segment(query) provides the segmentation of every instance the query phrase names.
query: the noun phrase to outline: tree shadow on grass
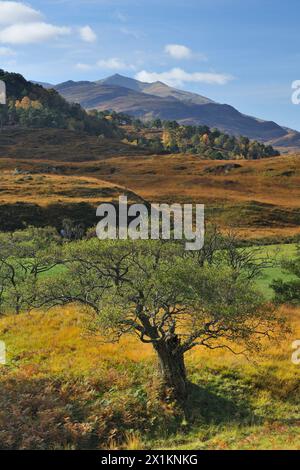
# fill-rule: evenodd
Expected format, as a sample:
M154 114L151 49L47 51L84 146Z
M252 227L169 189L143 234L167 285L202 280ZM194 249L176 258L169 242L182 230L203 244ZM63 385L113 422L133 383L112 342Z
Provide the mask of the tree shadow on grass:
M257 423L259 419L254 413L246 399L246 397L242 404L233 398L226 397L218 394L214 391L210 389L193 383L189 383L189 396L186 408L186 414L189 422L201 422L205 424L210 424L235 423L252 424Z

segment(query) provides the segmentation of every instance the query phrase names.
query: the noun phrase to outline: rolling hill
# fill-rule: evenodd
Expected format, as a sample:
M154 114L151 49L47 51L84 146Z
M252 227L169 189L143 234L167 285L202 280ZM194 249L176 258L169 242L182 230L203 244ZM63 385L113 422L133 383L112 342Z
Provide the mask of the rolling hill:
M127 113L143 120L158 118L165 120L176 120L182 124L205 124L212 128L217 128L232 135L243 135L263 142L276 143L276 146L300 148L300 133L283 127L272 121L265 121L241 113L230 105L217 103L203 96L173 88L161 82L146 83L116 74L103 80L94 82L84 81L77 82L69 81L53 86L64 98L70 102L80 103L84 108L101 110L110 109L120 112Z
M0 80L6 84L7 105L0 106L1 127L19 125L23 127L40 128L46 127L51 128L71 129L75 131L84 131L92 135L102 135L106 137L114 137L118 131L113 124L104 119L101 120L90 115L78 104L70 103L60 95L57 91L52 88L48 88L36 83L28 81L20 74L7 72L0 68Z

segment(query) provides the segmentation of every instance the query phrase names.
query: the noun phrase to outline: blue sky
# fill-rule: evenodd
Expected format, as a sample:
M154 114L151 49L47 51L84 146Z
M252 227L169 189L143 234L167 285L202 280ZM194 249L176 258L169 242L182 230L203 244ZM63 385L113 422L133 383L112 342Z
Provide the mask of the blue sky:
M299 0L289 0L284 3L280 0L45 0L29 0L25 2L0 1L0 68L23 73L27 79L57 83L70 79L77 80L95 80L117 73L150 81L158 79L187 90L195 91L219 102L231 104L244 113L275 121L280 124L300 130L300 107L291 102L291 83L300 78L300 38L299 21L300 5Z

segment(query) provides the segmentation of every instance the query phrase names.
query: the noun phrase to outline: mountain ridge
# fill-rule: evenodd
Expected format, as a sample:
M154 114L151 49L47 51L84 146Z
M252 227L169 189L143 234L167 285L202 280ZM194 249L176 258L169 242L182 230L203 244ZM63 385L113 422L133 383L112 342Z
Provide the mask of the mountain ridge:
M55 85L46 84L47 88L52 87L71 103L78 103L87 110L96 109L100 111L109 110L127 114L143 120L159 119L164 120L175 120L184 125L206 125L212 128L217 128L229 134L237 136L244 135L251 139L285 148L300 148L300 132L281 126L273 121L267 121L242 113L229 104L218 103L205 96L171 87L159 81L148 83L118 74L115 74L104 79L93 81L75 81L71 80Z
M112 85L119 86L131 89L135 91L139 91L143 93L165 98L168 97L173 97L181 101L186 102L190 102L196 104L202 104L213 103L214 101L208 98L198 94L181 90L171 87L160 81L152 82L149 83L140 81L132 78L123 76L119 74L115 74L102 80L95 82L104 85Z

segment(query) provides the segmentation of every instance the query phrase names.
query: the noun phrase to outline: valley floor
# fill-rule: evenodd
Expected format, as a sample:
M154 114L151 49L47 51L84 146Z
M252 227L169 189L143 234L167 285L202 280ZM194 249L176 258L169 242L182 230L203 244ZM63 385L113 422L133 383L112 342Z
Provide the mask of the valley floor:
M117 201L120 194L128 194L131 200L145 199L149 202L172 203L204 203L206 208L206 219L239 232L241 238L289 241L300 235L300 156L292 155L253 161L225 161L203 160L197 156L185 155L121 155L112 151L111 155L91 161L67 161L57 160L0 158L0 181L1 185L0 202L1 209L0 218L1 225L5 224L8 215L12 209L19 219L28 223L39 223L39 216L44 224L52 222L54 208L57 214L56 221L66 214L74 218L82 218L83 214L88 214L88 224L96 226L95 207L102 202Z

